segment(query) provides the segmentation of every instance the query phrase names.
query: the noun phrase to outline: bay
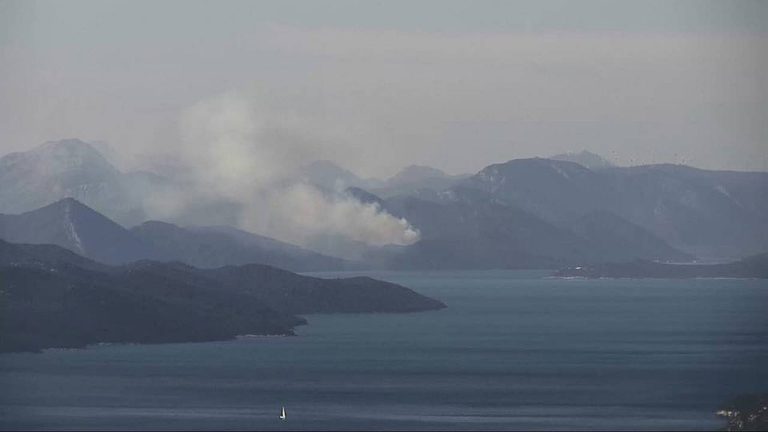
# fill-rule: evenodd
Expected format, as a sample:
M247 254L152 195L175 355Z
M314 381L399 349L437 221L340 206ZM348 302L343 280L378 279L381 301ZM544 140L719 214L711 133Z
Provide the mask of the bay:
M719 429L725 424L713 414L724 401L743 393L768 391L768 282L761 280L571 280L547 278L548 271L441 271L411 272L314 273L329 278L363 274L401 284L447 303L445 310L406 314L348 314L307 316L310 325L299 327L297 337L248 337L222 342L153 345L101 345L82 350L48 350L41 354L0 354L0 429L294 429L347 430L371 429L478 430L484 429L653 430ZM277 419L283 404L287 410L288 421Z

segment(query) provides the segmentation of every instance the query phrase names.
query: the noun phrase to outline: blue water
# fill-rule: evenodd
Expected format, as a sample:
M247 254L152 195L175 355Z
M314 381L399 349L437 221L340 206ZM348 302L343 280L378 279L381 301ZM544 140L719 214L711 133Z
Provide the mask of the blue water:
M488 271L484 272L375 272L366 274L399 283L446 302L447 310L409 314L309 315L309 325L298 328L299 337L259 337L212 343L98 346L84 350L50 350L40 354L0 354L0 428L49 429L414 429L720 429L724 423L712 414L722 402L742 392L768 391L768 282L756 280L550 280L541 272ZM284 423L277 418L283 404L289 419Z

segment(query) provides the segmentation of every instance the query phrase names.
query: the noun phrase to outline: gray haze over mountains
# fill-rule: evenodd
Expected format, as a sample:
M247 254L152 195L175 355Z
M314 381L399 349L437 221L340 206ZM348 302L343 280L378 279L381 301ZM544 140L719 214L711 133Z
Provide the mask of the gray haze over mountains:
M590 169L598 169L612 167L614 164L602 157L594 153L584 150L578 153L569 153L559 154L549 157L550 159L574 162Z
M418 239L418 233L403 219L395 218L373 206L291 176L289 172L280 172L278 162L267 164L265 160L270 154L269 150L253 146L240 137L233 138L222 131L222 138L207 149L201 147L200 152L210 151L198 159L184 160L179 172L169 172L168 176L141 171L122 173L105 159L93 146L75 139L46 143L28 152L13 153L0 158L0 211L11 213L25 212L65 197L77 198L125 225L133 225L149 219L173 220L187 224L233 225L302 245L310 245L318 237L332 236L369 245L410 244ZM257 162L263 163L270 168L256 166Z
M768 67L768 6L765 2L661 1L622 3L600 1L490 2L447 1L360 3L339 0L321 4L285 2L165 2L154 6L128 1L0 2L0 205L7 235L34 242L48 240L100 260L120 262L136 256L219 264L272 259L294 269L353 266L441 268L538 267L639 258L672 261L732 259L766 251L768 132L764 121L768 98L763 71ZM60 203L65 197L77 200L82 220L94 221L91 233L47 227L50 220L70 220L76 202ZM107 231L124 249L88 248Z
M561 159L580 157L593 164L593 169L572 161L540 158L518 159L488 166L474 175L453 176L427 166L409 166L387 179L364 179L328 160L297 166L293 171L271 174L262 182L247 174L250 167L240 168L243 177L227 177L213 168L205 182L184 170L168 172L166 176L142 171L124 173L116 169L93 145L74 139L46 143L29 152L13 153L0 158L0 213L0 239L18 243L55 244L106 264L121 264L143 259L183 262L203 268L259 262L298 271L362 268L545 268L640 259L665 261L722 260L744 257L768 250L768 173L703 170L679 165L613 166L595 154L556 156ZM289 216L294 218L279 225L259 225L254 222Z

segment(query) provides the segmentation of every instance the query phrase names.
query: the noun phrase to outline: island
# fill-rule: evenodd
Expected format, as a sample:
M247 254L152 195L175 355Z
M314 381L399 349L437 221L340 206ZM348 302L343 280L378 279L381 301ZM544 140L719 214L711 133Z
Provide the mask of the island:
M563 268L555 272L552 276L559 277L612 278L733 278L768 278L768 252L728 263L718 264L673 264L642 260L619 263L607 263Z
M58 246L17 244L0 241L0 352L37 351L47 348L78 348L98 343L154 343L207 341L231 339L241 335L294 335L294 327L308 322L297 314L355 312L415 312L442 309L445 304L399 285L364 277L325 279L300 275L270 266L257 264L201 269L177 262L142 261L120 266L110 266L90 260Z

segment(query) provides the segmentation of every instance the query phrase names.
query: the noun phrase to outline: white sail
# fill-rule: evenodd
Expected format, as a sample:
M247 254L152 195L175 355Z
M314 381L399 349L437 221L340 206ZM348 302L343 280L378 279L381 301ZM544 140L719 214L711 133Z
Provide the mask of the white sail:
M281 409L281 413L279 417L280 419L285 420L286 420L286 414L284 406Z

